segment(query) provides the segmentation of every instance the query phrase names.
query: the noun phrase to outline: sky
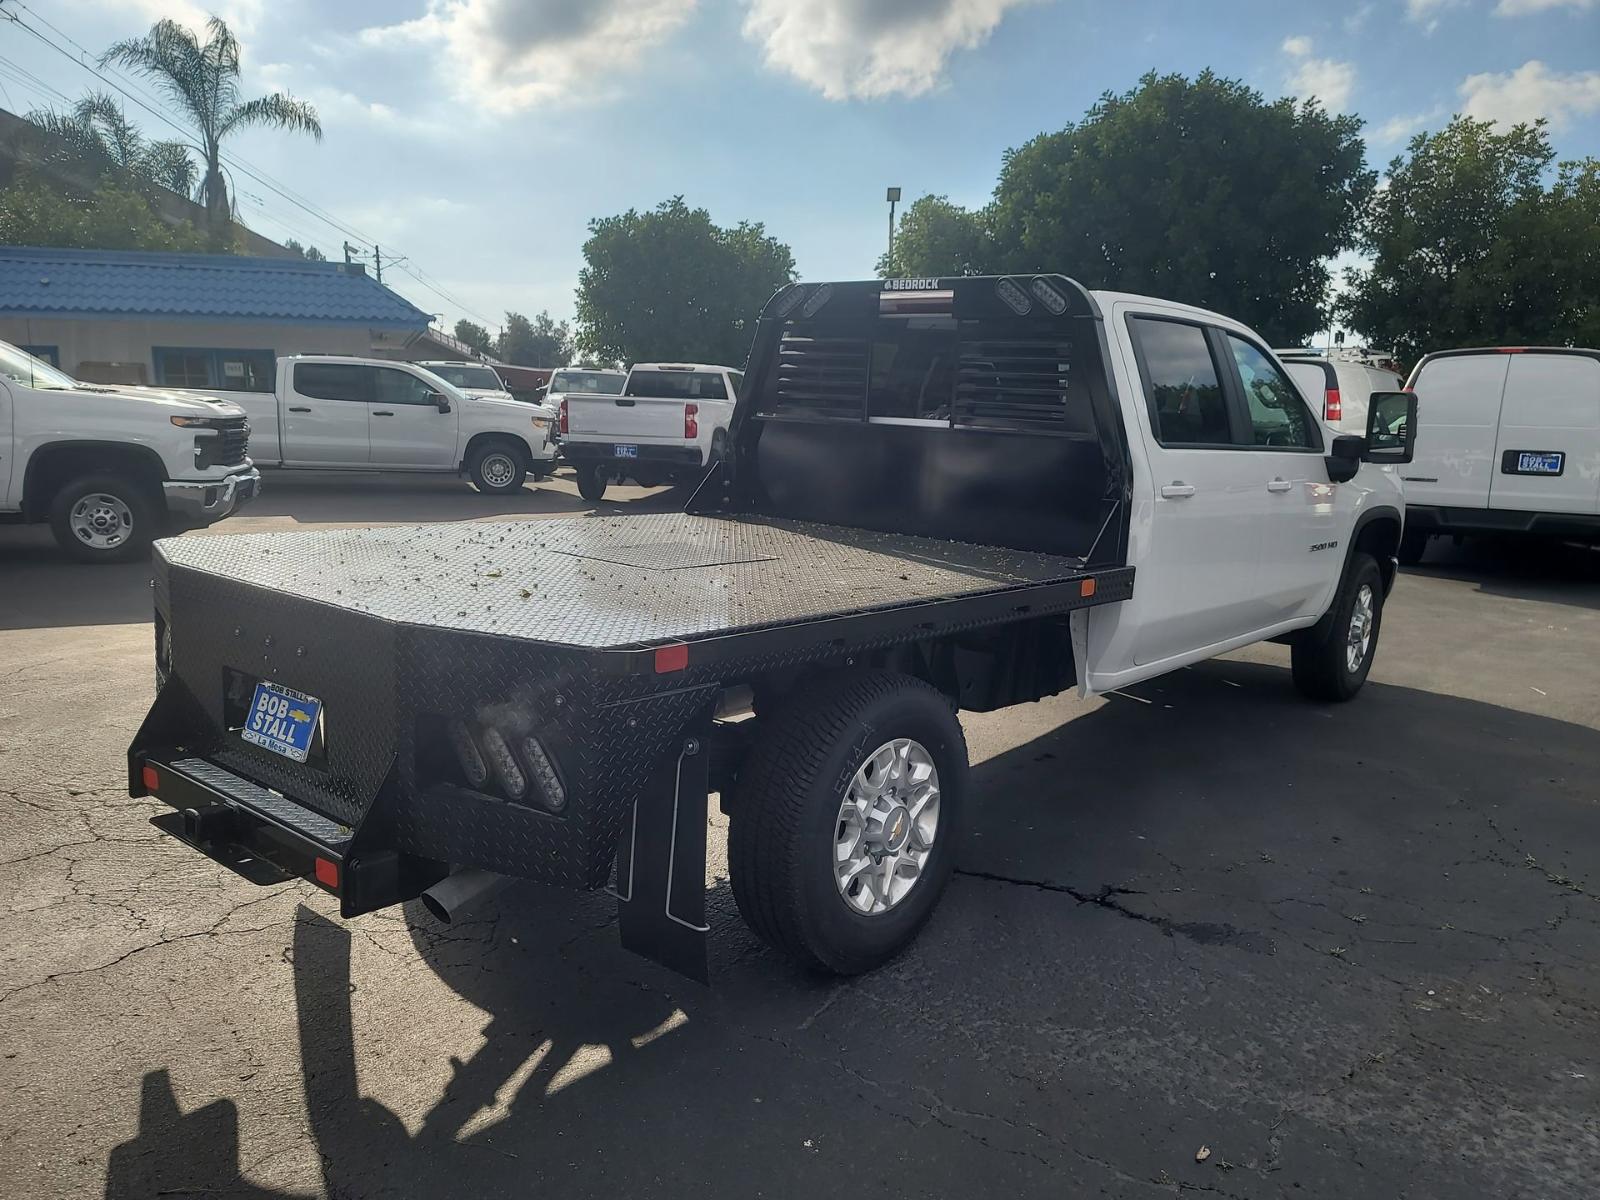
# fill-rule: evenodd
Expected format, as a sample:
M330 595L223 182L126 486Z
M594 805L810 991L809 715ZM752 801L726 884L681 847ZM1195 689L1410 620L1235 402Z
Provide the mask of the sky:
M365 255L382 246L386 282L449 325L462 315L496 328L506 310L570 317L588 221L681 195L724 225L755 220L792 247L802 279L870 278L888 237L887 185L978 206L989 198L1005 150L1080 119L1101 93L1131 89L1145 71L1195 74L1208 66L1268 96L1310 96L1367 121L1368 160L1381 170L1416 131L1438 129L1455 111L1509 122L1546 116L1561 158L1600 155L1600 0L1372 0L1311 4L1288 0L1116 0L413 0L0 0L0 87L0 105L23 112L106 86L77 62L167 16L198 26L213 11L228 21L243 43L245 96L281 89L318 107L324 140L251 130L231 142L240 217L277 241L293 237L336 258L346 237ZM157 117L129 100L128 112L150 137L174 135ZM110 78L152 104L126 75Z

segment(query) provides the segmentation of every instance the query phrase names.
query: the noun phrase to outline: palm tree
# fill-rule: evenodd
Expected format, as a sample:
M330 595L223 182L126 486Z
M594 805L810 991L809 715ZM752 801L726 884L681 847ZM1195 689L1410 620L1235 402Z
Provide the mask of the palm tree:
M187 196L194 187L197 170L186 146L176 141L147 142L129 121L118 102L105 92L87 94L67 114L46 110L30 112L27 118L38 134L29 140L38 158L64 171L80 173L96 181L109 177L143 191L155 184Z
M192 121L198 132L195 145L206 165L196 198L205 206L213 237L226 230L234 212L220 164L220 142L233 131L253 125L309 133L320 141L323 129L313 106L278 92L247 101L239 100L240 45L223 20L213 17L207 22L206 39L202 45L194 32L170 19L159 20L145 36L116 42L101 56L100 66L120 65L147 77Z

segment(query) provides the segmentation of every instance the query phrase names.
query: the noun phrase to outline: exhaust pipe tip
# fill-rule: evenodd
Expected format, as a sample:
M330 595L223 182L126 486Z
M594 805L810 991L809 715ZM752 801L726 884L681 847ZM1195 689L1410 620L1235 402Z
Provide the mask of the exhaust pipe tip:
M448 925L457 923L486 901L510 885L513 881L510 877L482 870L461 870L453 873L423 892L420 898L427 911L442 924Z

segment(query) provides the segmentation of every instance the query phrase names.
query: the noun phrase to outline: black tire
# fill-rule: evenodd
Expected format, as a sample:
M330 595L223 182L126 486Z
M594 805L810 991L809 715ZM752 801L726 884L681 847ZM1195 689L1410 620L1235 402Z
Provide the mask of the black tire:
M579 493L585 499L592 502L598 502L603 498L609 483L609 473L606 467L599 465L580 465L575 468Z
M484 442L474 448L468 462L468 474L473 487L481 493L496 495L512 494L523 488L528 470L528 458L526 449L508 437Z
M1417 565L1424 557L1430 537L1425 531L1408 529L1404 532L1397 551L1397 557L1400 565L1411 566Z
M1293 643L1291 650L1292 675L1297 688L1310 699L1339 702L1351 699L1364 684L1376 653L1381 629L1384 594L1382 573L1372 556L1358 552L1352 557L1331 608L1325 617ZM1354 613L1364 588L1368 590L1370 617L1365 649L1354 671L1350 668L1349 657Z
M549 479L553 473L553 469L549 467L540 467L536 466L529 469L529 475L535 483L540 483Z
M718 430L714 433L712 443L708 453L707 466L711 467L721 462L726 452L726 431Z
M738 907L752 930L770 945L810 970L853 975L873 968L903 950L929 918L954 870L969 766L964 738L950 698L920 680L886 671L860 671L820 676L787 697L776 714L764 717L733 789L728 842L731 884ZM938 774L939 810L932 846L913 887L888 910L870 915L855 910L845 899L834 876L834 849L841 804L856 773L879 748L898 738L910 738L926 749Z
M64 551L81 562L104 563L135 560L147 554L152 540L166 532L166 514L160 498L149 484L120 474L96 473L75 478L59 489L50 504L49 519L55 539ZM101 514L82 513L76 521L73 513L80 503L100 495L110 502L97 506ZM107 530L102 534L88 533L88 524L97 521Z

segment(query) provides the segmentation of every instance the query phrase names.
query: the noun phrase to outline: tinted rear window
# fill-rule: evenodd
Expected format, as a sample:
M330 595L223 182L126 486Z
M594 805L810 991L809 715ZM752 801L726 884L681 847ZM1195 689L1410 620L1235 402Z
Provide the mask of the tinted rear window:
M625 380L624 376L599 372L579 371L559 371L553 375L548 386L548 392L557 394L574 393L584 393L616 395L621 393Z
M703 399L714 400L727 399L727 390L720 372L677 371L635 371L629 377L626 389L626 395L638 397L656 397L691 401Z

